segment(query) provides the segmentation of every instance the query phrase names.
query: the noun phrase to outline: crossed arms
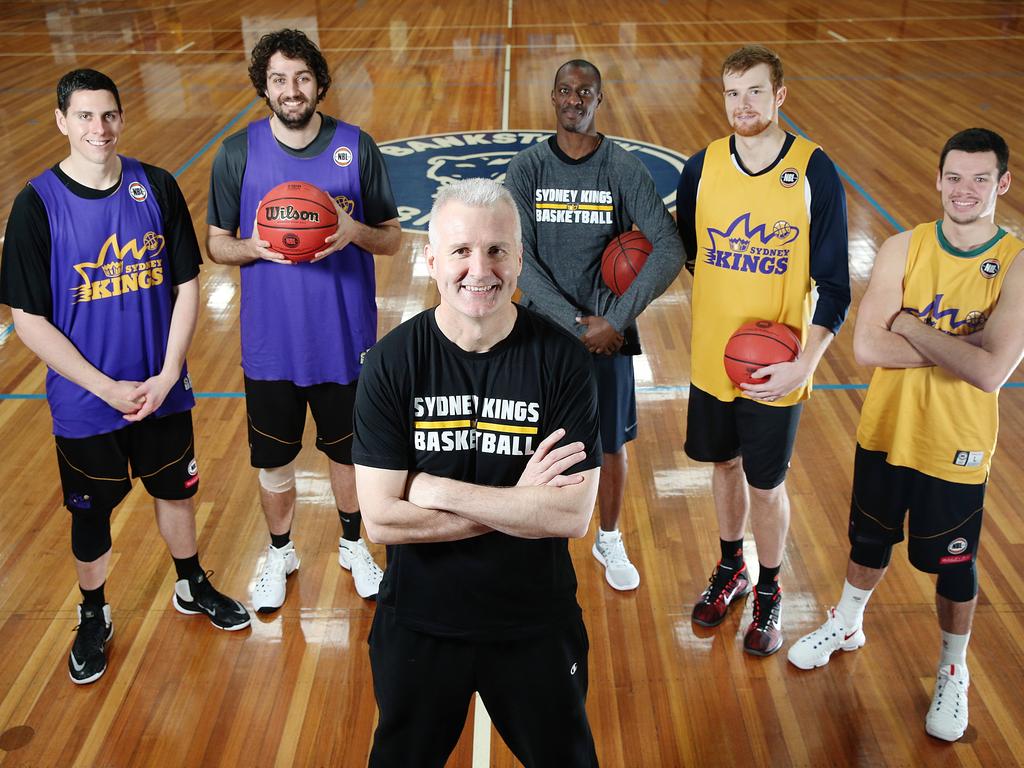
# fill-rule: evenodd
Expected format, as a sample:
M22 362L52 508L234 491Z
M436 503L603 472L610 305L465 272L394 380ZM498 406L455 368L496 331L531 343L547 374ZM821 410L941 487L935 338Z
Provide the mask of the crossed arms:
M597 493L599 469L595 468L578 473L564 474L586 457L584 443L577 442L555 447L566 431L558 429L540 443L514 487L492 487L444 478L422 472L382 469L356 464L356 478L359 501L368 536L377 543L390 544L423 543L460 540L496 531L523 538L581 538L588 529Z

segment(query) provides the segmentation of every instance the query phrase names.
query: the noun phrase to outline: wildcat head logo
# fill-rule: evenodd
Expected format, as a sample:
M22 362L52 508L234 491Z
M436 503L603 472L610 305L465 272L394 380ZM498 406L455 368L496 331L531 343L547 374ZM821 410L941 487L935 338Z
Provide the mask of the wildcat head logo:
M379 145L394 189L402 229L413 232L425 232L429 221L429 213L438 188L468 178L487 178L504 181L508 165L517 153L530 146L549 140L551 132L510 130L498 132L461 132L429 135L386 142ZM659 194L670 210L674 209L677 184L687 157L672 150L649 143L607 136L623 149L634 154L652 174Z

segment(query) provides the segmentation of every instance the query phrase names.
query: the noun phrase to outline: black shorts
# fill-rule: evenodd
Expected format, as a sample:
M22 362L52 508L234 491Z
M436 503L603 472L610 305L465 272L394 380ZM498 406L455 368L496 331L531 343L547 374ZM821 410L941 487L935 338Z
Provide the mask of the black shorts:
M325 383L302 387L288 381L256 380L244 377L248 423L248 437L252 467L273 468L289 464L300 453L308 403L317 427L316 447L336 463L351 465L353 411L356 391L356 381L349 384Z
M615 453L627 442L634 440L637 435L637 411L632 357L624 355L599 355L592 355L597 386L600 429L603 453Z
M159 418L149 418L109 433L83 438L55 437L57 457L65 504L69 510L113 510L132 489L131 477L140 478L148 493L156 499L179 500L192 497L198 490L199 475L195 458L191 411L185 411Z
M911 468L887 464L887 453L865 450L858 444L856 452L848 538L852 545L889 546L904 540L903 526L905 514L909 511L908 557L916 569L929 573L937 573L948 567L974 562L979 544L986 484L962 484L939 479Z
M725 462L741 456L744 473L749 485L758 489L769 490L778 486L786 479L803 404L799 403L791 406L769 406L747 398L738 398L731 402L723 402L691 384L689 394L684 451L692 460L706 462Z
M369 762L370 768L443 768L463 729L471 696L478 690L493 723L513 753L524 765L566 768L588 768L599 765L585 707L588 684L588 638L581 616L574 614L542 635L513 641L477 642L438 637L407 629L397 621L392 611L378 607L369 636L369 651L379 718Z

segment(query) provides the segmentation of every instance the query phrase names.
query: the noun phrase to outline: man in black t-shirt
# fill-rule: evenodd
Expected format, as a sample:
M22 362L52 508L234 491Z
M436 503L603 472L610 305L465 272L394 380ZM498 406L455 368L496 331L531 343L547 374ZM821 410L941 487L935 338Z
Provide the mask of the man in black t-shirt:
M588 641L576 597L576 582L566 538L586 535L596 499L601 451L595 386L588 352L574 338L545 319L511 303L522 264L521 228L512 196L496 182L476 178L440 189L432 211L426 260L440 294L440 305L400 325L369 351L355 402L353 457L360 500L369 537L388 546L388 560L369 643L379 717L370 766L443 765L461 735L471 694L478 692L511 751L527 766L595 766L597 759L585 709Z

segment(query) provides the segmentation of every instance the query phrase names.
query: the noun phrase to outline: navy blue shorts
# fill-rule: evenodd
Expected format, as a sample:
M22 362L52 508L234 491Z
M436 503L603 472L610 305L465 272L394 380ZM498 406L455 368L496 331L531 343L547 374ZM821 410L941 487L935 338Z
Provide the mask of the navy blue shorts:
M624 355L598 355L593 356L597 388L602 452L607 453L616 453L626 443L637 438L637 411L632 357Z
M751 487L769 491L784 482L789 467L803 403L787 406L772 406L763 404L748 398L737 398L731 402L723 402L691 384L689 394L684 452L695 461L722 463L742 455L742 465L747 482Z

